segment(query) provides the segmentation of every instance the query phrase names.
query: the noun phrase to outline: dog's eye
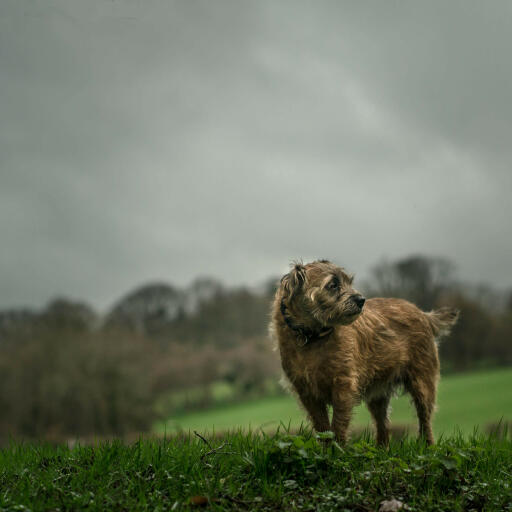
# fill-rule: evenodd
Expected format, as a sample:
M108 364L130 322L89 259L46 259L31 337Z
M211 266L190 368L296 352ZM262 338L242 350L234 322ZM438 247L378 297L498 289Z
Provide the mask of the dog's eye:
M339 281L337 279L333 279L328 285L327 287L331 290L334 290L338 288L339 286Z

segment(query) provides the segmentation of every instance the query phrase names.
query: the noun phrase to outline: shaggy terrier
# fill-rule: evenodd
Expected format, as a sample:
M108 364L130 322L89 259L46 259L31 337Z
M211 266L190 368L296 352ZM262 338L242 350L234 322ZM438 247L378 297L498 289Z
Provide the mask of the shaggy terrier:
M389 440L389 402L394 391L400 387L411 394L417 413L420 433L430 445L434 442L431 423L436 400L436 392L439 375L439 363L436 339L448 333L458 317L458 310L444 308L427 313L406 300L389 298L366 299L352 287L353 278L342 269L326 260L321 260L306 264L297 264L282 278L273 303L271 329L277 340L284 372L318 432L332 430L338 441L345 442L352 410L361 400L365 401L376 425L377 443L385 445ZM328 415L327 405L333 408L332 425Z

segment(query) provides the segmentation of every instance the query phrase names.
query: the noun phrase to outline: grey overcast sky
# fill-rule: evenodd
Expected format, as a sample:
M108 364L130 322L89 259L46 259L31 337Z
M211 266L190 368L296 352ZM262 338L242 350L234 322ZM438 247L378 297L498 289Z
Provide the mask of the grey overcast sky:
M512 287L512 57L512 3L505 1L370 2L257 0L0 0L0 307L39 306L58 294L81 299L102 310L133 286L157 279L183 286L199 275L210 275L230 284L255 284L285 271L291 259L331 258L363 278L381 258L393 259L416 253L446 257L455 262L460 279Z

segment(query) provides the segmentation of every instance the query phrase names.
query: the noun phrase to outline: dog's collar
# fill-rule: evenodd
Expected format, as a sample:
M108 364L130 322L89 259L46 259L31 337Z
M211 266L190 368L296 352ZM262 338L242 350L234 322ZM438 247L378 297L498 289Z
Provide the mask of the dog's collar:
M282 299L280 305L280 310L284 320L286 324L289 328L295 332L302 338L303 342L302 346L325 337L329 335L334 331L334 327L325 327L317 331L308 328L303 325L294 323L287 312L287 308L284 302L284 299Z

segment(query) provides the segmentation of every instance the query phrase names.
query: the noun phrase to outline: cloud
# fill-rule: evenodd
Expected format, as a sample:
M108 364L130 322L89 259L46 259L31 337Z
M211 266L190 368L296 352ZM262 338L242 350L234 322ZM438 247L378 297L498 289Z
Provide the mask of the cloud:
M16 0L0 5L0 87L3 113L0 125L0 228L3 235L0 277L0 305L40 304L56 293L82 297L102 308L142 280L160 278L183 285L198 275L211 274L230 283L254 283L285 270L291 258L329 257L363 275L380 258L422 252L447 256L457 264L462 278L509 286L510 237L506 236L511 209L508 196L512 183L509 135L512 126L511 69L506 60L511 37L508 4L356 4L349 2L206 2L56 1L40 3Z

